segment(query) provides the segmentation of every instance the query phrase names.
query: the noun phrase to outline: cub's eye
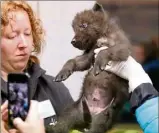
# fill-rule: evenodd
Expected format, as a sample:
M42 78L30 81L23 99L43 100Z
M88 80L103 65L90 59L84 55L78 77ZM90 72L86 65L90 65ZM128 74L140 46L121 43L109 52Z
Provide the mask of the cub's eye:
M88 26L87 23L84 23L82 24L84 28L88 28L86 27Z
M83 23L79 26L84 29L88 27L88 24L87 23Z

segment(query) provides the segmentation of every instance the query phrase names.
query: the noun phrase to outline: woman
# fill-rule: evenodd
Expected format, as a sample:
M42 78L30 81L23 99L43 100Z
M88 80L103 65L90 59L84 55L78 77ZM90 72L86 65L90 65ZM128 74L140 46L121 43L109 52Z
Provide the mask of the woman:
M30 90L30 97L32 100L36 100L40 102L45 101L51 103L51 108L55 110L55 116L48 116L44 120L45 126L46 126L52 123L65 107L74 102L68 90L62 83L58 83L53 81L53 77L45 74L45 70L41 68L36 57L31 55L33 54L31 53L38 54L41 52L42 45L44 41L44 31L41 25L40 20L36 18L32 9L25 1L5 1L1 3L1 41L1 54L2 58L1 63L1 100L3 104L7 99L7 77L8 73L15 72L27 72L30 76L29 84ZM45 108L45 106L42 107Z

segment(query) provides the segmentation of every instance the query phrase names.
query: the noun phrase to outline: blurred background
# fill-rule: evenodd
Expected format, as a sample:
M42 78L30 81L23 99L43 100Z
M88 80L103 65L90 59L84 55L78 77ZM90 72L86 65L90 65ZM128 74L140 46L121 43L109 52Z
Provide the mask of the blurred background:
M159 91L159 44L158 23L159 19L158 10L159 0L97 0L111 15L117 19L119 24L126 33L130 40L132 45L132 55L143 67L150 77L152 81L155 88ZM41 62L41 66L46 70L48 74L55 76L60 70L65 62L69 59L81 54L81 52L73 47L70 43L72 39L74 34L71 25L71 23L76 13L84 10L85 9L91 9L96 1L28 1L34 9L37 14L41 19L44 27L46 31L46 40L44 48L42 53L39 57ZM140 133L141 131L138 125L134 116L130 111L130 106L128 102L127 102L120 114L120 116L118 119L119 126L118 123L110 133ZM68 87L73 98L77 101L85 72L76 72L68 79L63 83ZM126 130L129 129L129 131Z

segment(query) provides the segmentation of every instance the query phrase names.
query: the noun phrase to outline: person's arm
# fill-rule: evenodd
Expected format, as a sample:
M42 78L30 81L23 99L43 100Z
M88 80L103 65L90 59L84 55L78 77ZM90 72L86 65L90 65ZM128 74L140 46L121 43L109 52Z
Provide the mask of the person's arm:
M48 86L54 91L56 91L55 95L56 93L58 96L59 98L60 96L60 102L65 106L66 106L73 103L74 101L70 93L69 89L65 86L63 82L55 82L55 77L53 77L49 75L45 75L44 77L47 81Z
M63 106L63 107L62 111L65 107L69 107L68 106L73 104L74 102L74 101L70 93L68 88L61 82L57 82L58 86L59 93L61 96L61 98L60 98L62 102L61 102Z
M144 133L158 133L158 121L159 117L158 110L158 93L153 86L152 83L151 79L149 77L143 69L141 65L138 63L130 56L126 61L118 62L112 61L108 63L110 64L106 66L105 70L108 71L112 72L117 75L129 81L129 91L131 95L130 99L131 109L132 107L132 112L134 112L138 122L141 128L143 129ZM95 53L98 54L98 52L105 48L95 49Z
M47 91L49 97L51 97L51 101L55 109L56 113L57 117L58 116L63 112L64 108L65 108L70 105L74 103L73 99L70 93L68 88L61 82L57 82L53 81L55 80L55 78L49 75L44 75L43 77L46 82L46 84L49 89L48 93Z
M156 93L157 92L150 92L149 90L153 90L155 91L154 87L150 84L143 84L137 87L139 88L136 88L142 91L142 92L137 94L142 94L137 96L139 99L139 106L134 107L135 115L140 126L143 129L144 133L158 133L159 131L159 98ZM133 101L136 100L131 96L131 101L130 99L131 104L135 105L137 103ZM142 95L146 97L145 98L143 97L140 99L139 97L143 94L145 95ZM146 88L148 89L147 91L145 90L144 91L141 89L146 89ZM148 93L146 94L143 93ZM143 99L143 104L142 102ZM134 100L132 100L133 98Z

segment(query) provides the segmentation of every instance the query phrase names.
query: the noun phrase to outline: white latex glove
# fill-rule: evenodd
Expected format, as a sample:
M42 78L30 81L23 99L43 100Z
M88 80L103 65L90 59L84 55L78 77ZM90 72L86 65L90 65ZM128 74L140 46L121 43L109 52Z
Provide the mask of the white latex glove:
M22 121L22 119L18 118L17 117L14 121L14 124L21 133L45 133L44 127L44 123L42 118L41 120L38 110L38 103L37 101L33 101L32 99L28 115L26 119L26 121Z
M129 81L129 93L134 91L134 89L138 87L140 84L145 83L151 83L152 85L152 81L151 80L144 70L141 65L137 62L136 62L130 55L126 61L109 61L108 64L105 69L107 71L109 71ZM95 57L96 57L98 53L102 50L107 49L107 47L100 47L102 48L95 49L94 53L96 54Z

